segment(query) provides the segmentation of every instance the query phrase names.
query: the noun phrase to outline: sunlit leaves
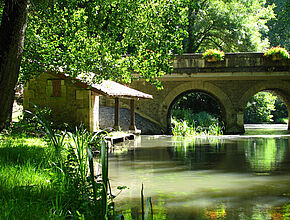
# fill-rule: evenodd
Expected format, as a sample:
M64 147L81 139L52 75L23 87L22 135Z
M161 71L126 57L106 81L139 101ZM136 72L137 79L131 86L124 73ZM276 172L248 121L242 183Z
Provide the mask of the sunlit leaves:
M267 0L267 4L275 4L274 12L275 12L276 19L273 19L267 22L267 26L269 27L269 32L265 33L264 35L269 37L271 45L272 46L279 46L279 45L287 49L288 51L290 48L290 2L287 0Z
M226 52L251 51L260 51L266 48L269 44L267 39L262 39L262 33L267 31L267 27L265 24L269 19L273 17L273 13L272 6L265 7L266 0L250 0L246 1L240 0L233 0L229 1L225 0L207 0L203 1L199 0L193 1L184 0L185 4L185 14L187 17L187 21L185 24L188 31L188 38L185 42L185 50L189 52L202 52L210 48L217 48L225 51Z
M95 74L93 81L104 79L112 79L118 81L130 82L133 78L144 78L149 82L159 85L155 78L171 71L170 60L176 52L181 51L181 42L184 32L180 27L182 22L179 1L174 0L170 1L153 0L149 1L138 0L92 1L70 1L58 0L47 10L43 10L43 5L39 3L31 5L28 24L24 62L22 66L23 79L27 78L33 72L46 70L63 71L74 76L82 73ZM149 54L149 50L154 52Z
M259 92L252 97L247 104L245 111L245 123L263 123L272 122L273 114L272 116L272 111L275 111L275 104L276 96L268 92Z

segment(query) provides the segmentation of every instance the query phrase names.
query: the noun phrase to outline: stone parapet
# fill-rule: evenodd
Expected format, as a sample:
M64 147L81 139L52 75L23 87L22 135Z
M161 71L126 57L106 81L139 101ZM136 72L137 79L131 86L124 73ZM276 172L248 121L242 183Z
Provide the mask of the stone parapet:
M208 62L202 58L202 54L184 54L176 57L173 61L173 73L184 73L188 74L197 73L216 73L239 72L289 72L290 68L290 59L286 59L282 60L274 61L269 58L264 56L263 53L226 53L224 61L216 62Z

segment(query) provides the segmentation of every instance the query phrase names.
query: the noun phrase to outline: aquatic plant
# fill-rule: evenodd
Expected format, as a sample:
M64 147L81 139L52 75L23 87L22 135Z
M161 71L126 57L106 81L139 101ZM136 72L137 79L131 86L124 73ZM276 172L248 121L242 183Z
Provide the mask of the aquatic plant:
M205 112L201 112L197 114L195 114L189 110L174 110L173 114L172 112L173 117L171 118L172 128L172 132L174 136L199 136L218 135L222 135L224 127L217 117L214 116L209 113ZM183 118L183 120L181 119L179 118Z

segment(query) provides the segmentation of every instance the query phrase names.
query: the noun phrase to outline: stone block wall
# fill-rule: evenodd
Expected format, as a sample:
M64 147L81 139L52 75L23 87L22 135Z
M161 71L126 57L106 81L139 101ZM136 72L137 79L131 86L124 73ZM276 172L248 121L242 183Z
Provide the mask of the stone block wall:
M42 108L46 107L52 110L51 117L50 119L57 125L62 125L65 123L71 125L72 127L80 125L82 122L86 128L92 131L97 128L97 116L98 112L96 108L98 108L98 100L96 94L79 86L75 85L72 81L64 80L50 74L41 74L40 76L33 79L29 81L26 85L24 89L24 101L23 106L25 110L33 111L33 104L37 105L38 107ZM59 80L61 82L55 83L55 80ZM56 89L54 84L59 84Z

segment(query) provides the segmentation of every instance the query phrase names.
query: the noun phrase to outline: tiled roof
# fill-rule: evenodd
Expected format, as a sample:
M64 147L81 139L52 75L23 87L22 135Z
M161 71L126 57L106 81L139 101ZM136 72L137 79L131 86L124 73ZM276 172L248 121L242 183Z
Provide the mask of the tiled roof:
M68 75L61 73L55 74L57 73L50 73L54 76L61 78L65 80L68 80L74 83L79 86L84 87L82 88L88 89L101 95L112 97L126 98L130 98L130 99L134 98L153 99L153 96L134 89L128 87L119 83L109 80L104 80L100 83L98 85L98 83L90 85L80 79L74 78Z

